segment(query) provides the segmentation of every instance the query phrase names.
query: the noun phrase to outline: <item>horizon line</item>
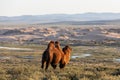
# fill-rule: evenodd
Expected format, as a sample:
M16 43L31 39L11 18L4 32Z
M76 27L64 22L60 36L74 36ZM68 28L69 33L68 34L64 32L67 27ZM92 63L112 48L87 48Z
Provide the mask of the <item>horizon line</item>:
M16 15L11 16L13 15L10 16L6 15L0 15L0 17L13 17L26 16L39 16L42 15L40 16L49 15L71 15L84 14L95 14L93 13L100 14L105 14L103 13L108 14L112 14L110 13L115 14L120 14L120 12L85 12L81 13L55 13L43 14L28 14Z

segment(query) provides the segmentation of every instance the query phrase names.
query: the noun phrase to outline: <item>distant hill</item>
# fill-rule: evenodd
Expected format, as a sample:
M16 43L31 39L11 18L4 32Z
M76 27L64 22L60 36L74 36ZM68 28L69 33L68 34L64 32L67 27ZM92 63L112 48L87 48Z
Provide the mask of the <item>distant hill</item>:
M63 24L76 25L102 25L113 24L111 25L115 24L119 24L120 26L120 19L118 20L102 20L88 21L63 21L57 22L43 23L44 24Z
M27 24L32 23L30 24L35 23L50 23L61 22L59 23L63 22L72 23L70 22L78 24L85 24L82 22L92 23L90 22L95 23L99 23L97 22L92 22L95 21L99 21L100 24L105 22L106 21L114 21L112 22L116 21L120 21L120 13L86 13L82 14L57 14L41 15L28 15L18 16L10 17L4 16L0 16L0 24L12 24L17 23L15 24L20 23L18 24L25 23L29 23Z

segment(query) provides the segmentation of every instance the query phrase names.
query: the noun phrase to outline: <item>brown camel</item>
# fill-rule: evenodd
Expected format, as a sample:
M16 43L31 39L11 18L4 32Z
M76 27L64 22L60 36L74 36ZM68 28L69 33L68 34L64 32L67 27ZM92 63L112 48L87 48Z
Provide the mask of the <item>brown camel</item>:
M61 53L55 46L54 41L50 41L50 43L48 45L47 49L43 52L42 59L42 64L41 68L44 68L44 64L46 63L46 68L45 69L47 70L49 66L50 63L51 65L55 70L56 68L58 63L60 62L61 58Z

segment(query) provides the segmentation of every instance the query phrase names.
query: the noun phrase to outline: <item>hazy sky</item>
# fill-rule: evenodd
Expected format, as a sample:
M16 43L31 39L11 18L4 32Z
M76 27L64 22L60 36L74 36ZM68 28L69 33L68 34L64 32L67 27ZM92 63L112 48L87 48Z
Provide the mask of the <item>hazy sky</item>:
M11 16L28 15L33 15L50 14L60 14L58 13L73 14L89 12L109 12L120 13L120 0L0 0L0 16Z

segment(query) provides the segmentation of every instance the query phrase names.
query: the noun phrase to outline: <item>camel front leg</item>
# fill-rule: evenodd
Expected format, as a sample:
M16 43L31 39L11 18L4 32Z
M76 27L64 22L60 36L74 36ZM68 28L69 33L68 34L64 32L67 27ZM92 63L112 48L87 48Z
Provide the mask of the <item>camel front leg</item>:
M44 66L44 65L46 61L44 60L42 60L42 64L41 67L43 70Z

